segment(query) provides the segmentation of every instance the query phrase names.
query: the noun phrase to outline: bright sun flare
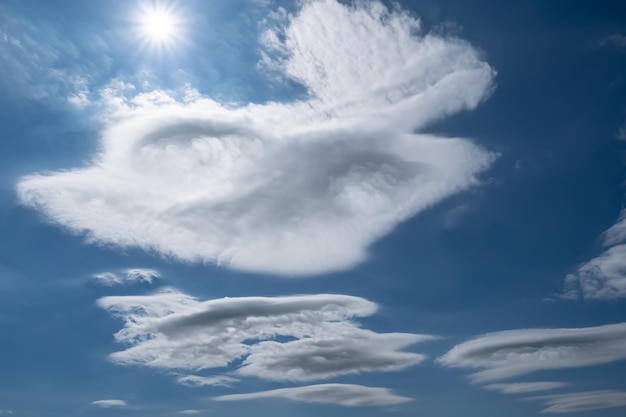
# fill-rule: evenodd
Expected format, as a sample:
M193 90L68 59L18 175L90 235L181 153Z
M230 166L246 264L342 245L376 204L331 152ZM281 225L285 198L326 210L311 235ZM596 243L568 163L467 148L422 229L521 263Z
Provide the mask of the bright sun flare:
M162 43L171 40L175 35L177 22L176 16L172 13L161 10L153 10L145 14L142 19L142 29L144 34L150 41Z

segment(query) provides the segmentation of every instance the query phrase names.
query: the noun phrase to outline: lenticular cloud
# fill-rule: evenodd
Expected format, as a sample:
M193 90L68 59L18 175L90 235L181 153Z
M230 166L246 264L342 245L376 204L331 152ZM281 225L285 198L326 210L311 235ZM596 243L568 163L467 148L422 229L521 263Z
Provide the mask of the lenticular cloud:
M125 98L109 87L101 95L109 107L101 137L101 151L86 168L22 177L17 188L20 201L43 212L49 220L86 235L91 242L138 247L185 261L212 262L239 270L296 276L317 274L349 268L366 259L368 246L405 220L446 197L478 183L475 176L488 168L494 156L468 140L415 133L431 122L462 110L473 109L489 94L495 73L469 44L461 40L420 33L420 21L400 11L390 11L377 1L345 6L333 0L304 2L298 14L273 23L263 36L264 66L304 85L309 92L308 99L285 103L225 105L191 91L181 100L160 90Z

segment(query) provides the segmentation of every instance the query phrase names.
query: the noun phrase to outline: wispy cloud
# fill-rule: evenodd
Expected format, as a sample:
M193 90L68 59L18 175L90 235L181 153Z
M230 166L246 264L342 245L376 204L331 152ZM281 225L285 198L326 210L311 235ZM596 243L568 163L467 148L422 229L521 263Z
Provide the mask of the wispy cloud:
M94 401L91 404L101 408L123 408L128 406L128 405L125 400L113 399L108 399L104 400L100 400Z
M532 397L528 399L543 401L548 407L541 411L543 413L569 413L611 408L626 407L626 392L610 390L605 391L594 391L542 396Z
M618 33L615 33L603 39L602 44L603 45L611 45L626 49L626 36L623 35Z
M213 397L213 400L222 401L232 401L249 400L269 398L283 398L295 401L312 403L335 404L350 407L385 406L401 404L412 401L412 398L402 397L394 394L388 389L346 384L322 384L301 387L287 388L252 393L236 394Z
M541 391L558 389L570 385L562 382L524 382L522 383L501 383L485 385L484 388L489 390L496 391L506 394L520 394Z
M92 280L97 283L106 286L130 285L140 283L152 283L154 279L159 279L161 276L159 272L153 269L141 268L129 268L131 269L126 269L120 272L105 272L92 275Z
M238 105L218 103L189 89L183 95L160 91L128 97L108 88L102 98L111 111L106 116L100 152L88 168L22 177L17 188L20 201L45 213L50 220L85 235L92 241L121 246L136 246L183 260L213 262L236 269L286 275L311 275L349 268L366 259L368 247L400 223L445 198L480 183L476 177L488 168L495 157L469 140L414 133L433 122L460 111L473 109L490 94L495 73L475 49L465 41L422 32L418 19L396 9L392 11L375 1L346 6L334 0L302 1L302 9L267 31L262 40L274 69L307 87L308 98L293 102Z
M189 409L187 410L183 410L178 412L177 414L190 415L200 414L202 411L203 410Z
M603 364L626 359L626 323L585 328L535 329L512 330L486 334L456 346L437 360L439 364L450 367L470 369L479 369L469 376L471 381L480 383L504 379L544 370L572 368Z
M218 376L205 377L193 375L186 375L178 378L177 381L179 384L191 387L214 386L230 387L233 384L239 381L238 379L231 377L222 375Z
M626 298L626 244L622 243L626 241L626 210L623 210L619 220L603 234L603 242L606 249L603 253L578 267L575 273L569 274L566 278L562 297L568 299L577 299L581 297L586 299L607 300Z
M353 319L373 315L378 308L375 304L359 297L326 294L283 297L256 297L230 298L202 301L170 289L153 295L106 297L98 300L98 304L126 322L125 327L115 335L117 342L131 344L128 349L110 355L114 362L123 365L140 365L166 369L195 370L224 367L236 360L242 360L242 364L232 373L236 376L252 376L271 380L294 381L311 381L364 372L397 371L420 363L425 359L424 355L402 350L413 344L433 340L434 336L403 333L378 333L361 328ZM191 377L182 381L189 383L201 383L208 380Z

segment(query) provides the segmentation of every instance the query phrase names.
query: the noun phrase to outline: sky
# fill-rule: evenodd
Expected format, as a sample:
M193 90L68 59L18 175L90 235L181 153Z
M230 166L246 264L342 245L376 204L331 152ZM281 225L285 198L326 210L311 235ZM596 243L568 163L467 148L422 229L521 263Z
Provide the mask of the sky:
M626 5L616 2L514 0L372 1L305 0L159 1L2 0L0 10L0 417L238 415L257 414L279 416L524 416L546 414L618 417L626 406Z

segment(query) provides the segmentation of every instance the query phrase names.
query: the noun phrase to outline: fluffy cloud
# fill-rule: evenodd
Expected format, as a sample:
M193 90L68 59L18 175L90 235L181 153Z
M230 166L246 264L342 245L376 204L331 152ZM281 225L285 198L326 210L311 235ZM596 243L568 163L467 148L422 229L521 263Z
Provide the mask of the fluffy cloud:
M377 333L360 327L354 318L369 316L376 312L377 305L359 297L325 294L269 298L264 297L228 298L202 301L170 289L153 295L106 297L98 300L98 304L126 322L124 328L115 335L117 341L131 345L127 349L111 354L111 360L122 365L140 365L164 369L197 370L226 367L238 360L243 361L232 374L242 376L253 376L271 380L292 381L309 381L365 372L400 370L420 363L425 359L425 355L401 350L411 345L434 339L434 336L400 333ZM217 380L190 376L178 381L196 385Z
M122 270L121 273L111 272L105 272L92 275L92 280L97 283L106 286L112 286L128 284L145 283L151 284L153 280L161 277L159 272L152 269L136 268Z
M484 388L489 390L496 391L506 394L518 394L541 391L557 389L567 386L567 383L559 382L526 382L524 383L502 383L486 385Z
M238 379L227 376L223 376L204 377L193 375L187 375L178 378L177 381L179 384L191 387L214 386L230 387L234 383L238 382Z
M322 384L300 387L278 389L252 393L225 395L212 398L219 401L231 401L248 400L268 398L284 398L296 401L312 403L335 404L351 407L380 406L393 405L409 402L411 398L403 397L393 394L389 389L347 384Z
M114 399L108 399L106 400L101 400L93 401L91 404L101 408L110 408L123 407L127 407L128 404L124 400Z
M504 331L483 335L458 345L436 360L444 366L479 370L471 375L470 379L475 382L485 382L508 378L543 370L571 368L602 364L626 359L626 323L595 327L564 329L531 329Z
M378 2L358 2L350 7L333 0L303 1L301 11L266 31L262 39L268 65L308 88L308 98L286 103L223 105L190 90L182 97L158 91L129 98L108 87L103 92L103 101L111 108L103 123L100 151L85 168L25 176L16 187L21 202L42 211L49 220L86 235L90 241L123 247L134 246L186 261L212 262L241 270L296 276L316 274L349 268L366 259L368 246L402 222L446 197L478 184L477 175L487 169L495 157L468 140L415 133L432 122L462 110L473 109L492 91L494 72L475 49L462 40L423 33L418 20L398 10L390 11Z
M529 399L544 401L548 407L540 412L544 413L568 413L620 407L626 407L626 392L616 391L591 391L589 392L583 392L533 397Z
M580 297L587 299L599 299L608 300L626 298L626 243L626 211L623 211L618 222L604 233L604 244L607 249L599 256L579 266L576 272L566 277L563 297L567 299L576 299Z

